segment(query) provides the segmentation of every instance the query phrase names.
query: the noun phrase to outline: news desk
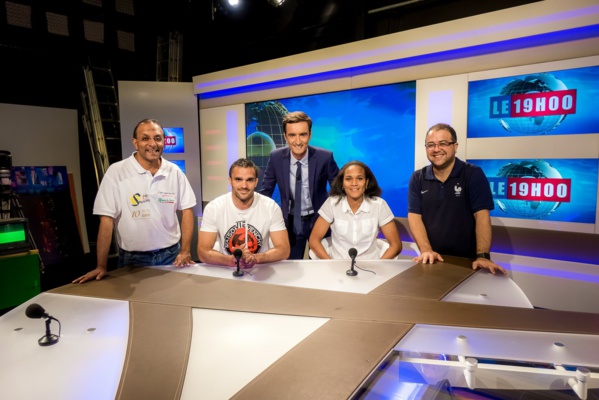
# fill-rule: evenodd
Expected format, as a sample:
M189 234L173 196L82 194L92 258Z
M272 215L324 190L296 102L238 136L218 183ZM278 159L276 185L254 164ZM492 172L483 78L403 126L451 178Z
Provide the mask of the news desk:
M390 352L403 346L419 352L465 352L469 356L503 356L530 360L599 367L599 316L594 314L534 309L526 297L509 277L492 275L486 271L473 271L468 260L447 257L445 262L432 265L415 264L408 256L397 260L357 261L358 276L347 276L350 260L302 260L261 265L239 277L232 276L233 268L201 264L177 270L172 266L118 269L101 281L66 285L39 295L0 317L0 398L7 399L341 399L350 398ZM36 302L63 325L59 342L49 347L40 347L36 341L46 332L43 320L26 318L25 308ZM599 386L597 374L592 374L590 387ZM51 321L52 333L58 334L58 323ZM564 345L557 351L555 343Z

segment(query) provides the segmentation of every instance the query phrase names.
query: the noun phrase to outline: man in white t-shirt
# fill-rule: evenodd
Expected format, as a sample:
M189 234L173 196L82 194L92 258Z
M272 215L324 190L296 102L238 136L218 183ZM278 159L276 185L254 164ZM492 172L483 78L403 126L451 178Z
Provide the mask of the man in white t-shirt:
M116 226L119 251L119 266L132 265L138 266L169 265L181 267L193 264L190 251L194 217L192 208L196 205L196 199L188 180L179 167L161 157L164 147L164 132L159 122L153 119L144 119L136 125L133 135L133 143L136 149L132 156L109 167L102 181L95 200L93 213L101 217L97 243L97 265L95 269L74 280L73 283L81 283L94 279L102 279L107 273L108 255L114 229ZM181 210L181 227L176 212Z
M250 160L242 158L232 164L229 171L229 182L233 191L222 195L208 203L203 214L202 225L199 232L197 249L200 260L205 263L232 266L236 266L236 259L233 254L236 249L242 249L242 256L240 260L240 268L251 268L256 264L275 262L287 259L290 251L289 241L286 228L281 209L274 200L253 191L258 183L258 167ZM218 242L218 250L213 249Z

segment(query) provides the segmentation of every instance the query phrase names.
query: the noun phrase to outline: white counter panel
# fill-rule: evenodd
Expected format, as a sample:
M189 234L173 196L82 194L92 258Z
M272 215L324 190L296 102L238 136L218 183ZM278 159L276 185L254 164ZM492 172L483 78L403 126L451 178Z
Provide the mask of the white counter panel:
M533 306L522 290L518 286L510 277L502 275L494 275L485 270L481 270L471 276L462 283L442 299L442 301L477 304L490 305L495 305L526 308L533 308Z
M410 258L395 260L360 260L356 261L358 276L348 276L345 272L351 268L351 260L289 260L268 264L261 264L248 271L241 277L235 277L231 274L236 268L199 263L186 268L175 268L171 266L152 267L183 273L194 274L229 279L247 280L257 282L307 288L357 293L368 293L391 278L408 269L415 264Z
M194 308L193 313L193 334L188 364L181 399L202 399L207 400L228 399L293 347L329 320L325 318L303 317L200 309Z
M129 328L129 302L121 301L43 293L0 317L0 399L95 399L102 400L115 398L120 380L127 347ZM38 343L38 339L46 334L45 319L31 319L26 316L25 310L32 303L37 303L43 307L47 313L60 321L62 325L61 335L58 342L50 346L41 347ZM52 319L50 326L52 334L59 335L59 324Z

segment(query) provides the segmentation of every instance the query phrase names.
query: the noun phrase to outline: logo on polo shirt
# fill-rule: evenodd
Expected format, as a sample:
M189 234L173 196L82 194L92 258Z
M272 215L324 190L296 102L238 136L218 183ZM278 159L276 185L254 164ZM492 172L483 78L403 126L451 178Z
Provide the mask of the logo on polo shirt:
M166 203L171 204L175 203L175 193L167 192L158 192L158 197L157 199L158 203Z
M455 197L459 197L461 196L462 188L458 185L460 184L456 184L454 187L455 195Z
M135 207L141 204L146 203L150 201L150 199L148 195L142 195L138 193L137 193L130 197L130 199L131 205Z

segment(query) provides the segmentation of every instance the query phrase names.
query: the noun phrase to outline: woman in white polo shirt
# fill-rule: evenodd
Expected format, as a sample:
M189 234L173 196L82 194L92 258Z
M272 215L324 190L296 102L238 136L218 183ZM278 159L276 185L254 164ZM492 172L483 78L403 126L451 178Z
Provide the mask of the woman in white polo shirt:
M385 200L380 197L382 190L370 168L361 161L350 161L344 165L332 184L329 197L318 212L319 216L310 235L309 244L313 253L320 259L349 259L348 250L354 247L357 251L356 259L393 259L401 252L402 246L392 212ZM389 245L381 256L377 243L379 231L383 234ZM327 250L323 245L322 241L330 227L331 231L331 245Z

